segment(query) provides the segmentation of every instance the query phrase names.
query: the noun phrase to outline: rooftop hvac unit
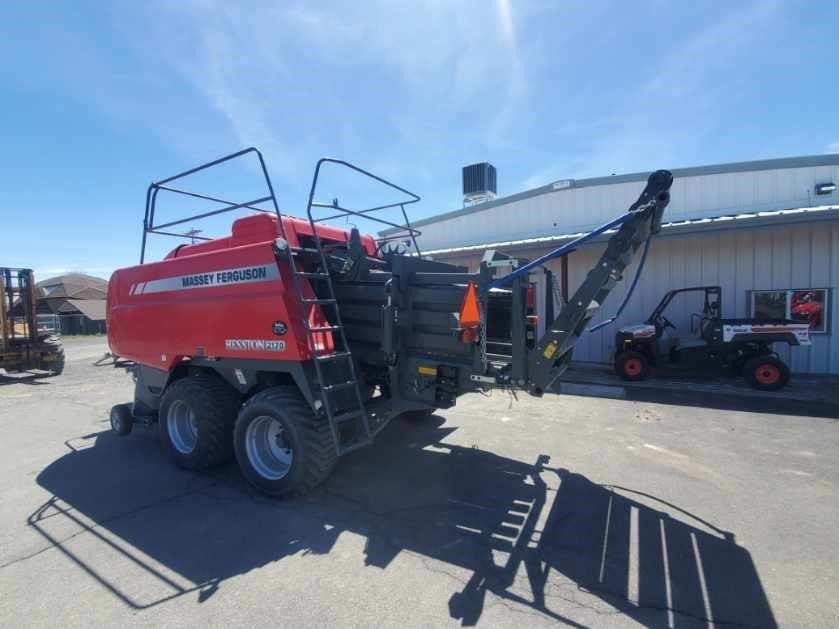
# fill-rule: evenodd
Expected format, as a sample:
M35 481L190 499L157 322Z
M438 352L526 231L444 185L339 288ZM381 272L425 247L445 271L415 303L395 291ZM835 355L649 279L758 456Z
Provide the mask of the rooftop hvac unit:
M482 162L463 167L462 171L463 179L463 184L464 206L473 205L494 199L496 197L497 187L496 169L493 165L487 162Z

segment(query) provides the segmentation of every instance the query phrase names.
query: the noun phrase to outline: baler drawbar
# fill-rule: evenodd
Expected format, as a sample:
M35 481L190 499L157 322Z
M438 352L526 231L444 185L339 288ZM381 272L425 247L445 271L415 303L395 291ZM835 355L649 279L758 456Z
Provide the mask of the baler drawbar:
M418 418L454 405L460 394L496 387L543 395L567 368L578 340L637 252L659 229L673 179L668 171L654 171L639 197L623 215L532 262L487 250L477 271L424 258L418 247L419 231L411 227L404 207L419 200L417 195L348 162L327 158L318 161L309 194L306 220L281 214L262 155L250 148L149 185L139 266L116 270L108 287L108 329L111 352L129 361L136 381L134 401L111 409L112 430L125 436L135 423L158 425L162 440L177 464L188 469L204 469L235 456L246 479L264 492L280 496L304 493L327 478L341 455L371 443L392 418L406 413ZM600 235L609 235L603 255L538 340L531 274L548 261ZM178 181L228 162L255 158L267 191L249 201L237 202L174 187ZM396 201L358 210L316 200L321 175L325 169L344 169L400 196ZM235 210L251 212L233 222L230 236L213 239L188 235L194 242L177 246L161 261L145 262L149 234L184 237L170 230L177 225ZM155 223L160 193L185 196L216 205L212 210L174 221ZM350 217L374 221L392 229L380 239L329 223ZM401 223L380 217L397 212Z

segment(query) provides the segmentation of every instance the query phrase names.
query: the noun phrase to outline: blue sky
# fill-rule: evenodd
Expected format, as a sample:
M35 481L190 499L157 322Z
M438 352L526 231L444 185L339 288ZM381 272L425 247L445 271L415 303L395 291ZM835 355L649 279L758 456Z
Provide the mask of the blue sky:
M836 81L838 2L556 2L213 2L175 2L6 2L0 10L0 94L3 149L0 153L0 265L34 267L41 278L71 269L104 276L137 260L145 189L150 181L251 144L264 150L282 209L292 214L302 214L314 161L324 154L351 160L395 180L424 197L412 215L420 217L460 207L460 167L488 159L499 169L499 194L509 194L562 178L839 151L839 88ZM241 187L250 171L211 181L218 192ZM174 244L167 241L152 248L156 256Z

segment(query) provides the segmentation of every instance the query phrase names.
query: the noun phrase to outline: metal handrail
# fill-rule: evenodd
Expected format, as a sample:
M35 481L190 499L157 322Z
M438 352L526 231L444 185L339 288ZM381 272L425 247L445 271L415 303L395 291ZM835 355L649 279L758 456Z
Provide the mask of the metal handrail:
M323 222L349 216L355 216L366 219L391 227L404 230L411 239L417 255L421 254L416 238L422 233L410 225L405 206L421 201L421 197L409 191L386 179L344 160L333 158L325 157L318 160L313 177L308 199L307 212L310 223ZM322 166L325 164L333 164L347 168L408 196L408 200L401 201L365 209L357 210L341 207L335 202L330 204L314 201ZM388 209L400 207L405 224L401 225L375 216L370 216L374 212ZM325 218L315 219L312 214L313 208L333 208L341 212ZM317 240L317 234L315 229L315 237Z
M281 236L287 240L283 223L273 186L261 152L253 146L151 183L147 189L140 257L140 264L144 263L149 233L182 238L194 238L200 240L212 240L208 238L164 231L166 228L232 211L243 209L276 214ZM311 186L307 211L310 222L323 222L349 216L356 216L405 231L400 237L410 236L418 255L420 251L415 237L422 233L410 226L405 206L420 201L419 196L377 175L346 161L332 158L321 158L317 163ZM256 154L268 193L262 197L243 202L238 202L180 189L167 184L230 161L250 155ZM336 203L328 204L315 202L314 197L322 166L328 163L343 166L404 194L409 199L360 210L341 207ZM220 208L155 225L158 194L162 191L225 205ZM399 207L405 224L401 224L370 215L375 212ZM311 213L314 207L335 209L339 213L315 221ZM272 210L257 206L271 201ZM378 242L388 241L394 238L385 238Z
M276 199L274 189L261 152L253 146L187 170L162 180L150 184L147 190L140 257L140 264L144 263L148 236L149 233L184 238L195 238L201 240L212 240L207 238L161 231L165 228L239 209L247 209L276 215L283 238L285 236L282 218ZM165 184L182 179L199 172L250 154L256 154L269 195L241 203L179 189ZM222 204L226 207L197 214L158 225L154 224L157 196L160 190ZM260 208L256 205L270 201L274 209Z

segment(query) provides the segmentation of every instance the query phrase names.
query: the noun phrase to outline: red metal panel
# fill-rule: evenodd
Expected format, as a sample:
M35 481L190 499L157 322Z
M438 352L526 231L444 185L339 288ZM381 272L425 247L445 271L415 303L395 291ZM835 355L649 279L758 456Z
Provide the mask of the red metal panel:
M201 355L219 357L301 361L311 359L298 301L295 296L288 263L277 263L271 246L278 234L276 219L265 214L236 220L231 236L204 243L183 246L169 254L165 260L119 270L111 277L108 296L108 334L111 351L121 357L167 371L186 357ZM298 246L298 236L311 235L309 222L283 217L286 234L292 246ZM349 233L337 228L318 226L318 233L323 240L346 241ZM320 306L307 306L310 325L327 325ZM330 350L333 346L331 333L316 334L318 349ZM375 240L365 235L362 242L369 255L375 255ZM274 323L278 320L287 325L287 331L281 335L274 334ZM315 296L307 280L301 278L305 298Z

